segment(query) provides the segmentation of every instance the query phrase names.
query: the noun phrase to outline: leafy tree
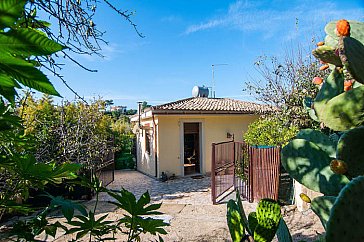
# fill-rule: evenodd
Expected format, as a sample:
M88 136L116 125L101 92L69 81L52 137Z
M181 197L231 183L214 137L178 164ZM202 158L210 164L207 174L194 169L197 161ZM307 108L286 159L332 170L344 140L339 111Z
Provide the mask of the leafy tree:
M144 101L142 102L141 111L143 111L147 108L151 107L151 105L146 102L148 101Z
M137 112L137 110L135 109L129 109L126 111L126 115L135 115Z
M62 66L63 57L75 63L80 67L87 71L96 72L97 70L89 69L77 60L77 55L81 54L92 55L97 55L103 58L102 51L102 46L109 44L104 38L105 31L99 29L97 23L95 23L94 18L101 6L106 6L132 26L139 37L145 37L138 31L137 26L132 19L134 12L126 9L120 9L108 0L97 1L93 0L35 0L29 1L21 1L27 3L23 9L24 15L24 20L22 25L40 29L49 39L58 43L62 46L68 46L62 50L56 55L35 56L37 63L60 79L64 84L69 89L80 99L86 102L77 92L73 90L60 73ZM52 26L47 22L38 19L37 14L47 16L54 25Z
M36 24L32 29L23 23L33 24L32 20L27 20L24 15L24 9L27 1L23 0L16 1L8 0L0 1L0 44L3 48L0 48L0 96L8 101L11 105L15 104L16 88L21 88L21 85L35 89L47 94L55 95L59 95L49 80L37 67L36 57L50 55L65 48L65 47L46 37L43 33L38 30ZM32 153L33 149L32 142L28 137L24 136L24 130L22 126L22 120L14 114L12 106L7 104L3 100L0 104L0 134L1 138L0 161L0 175L1 179L0 202L0 215L6 211L10 211L15 210L23 212L29 211L28 207L18 204L27 199L30 188L42 189L47 183L60 183L64 179L73 179L76 177L75 173L79 170L80 166L76 164L70 164L66 163L57 165L52 162L42 163L37 162L37 161Z
M302 101L305 97L314 98L318 90L316 86L312 82L313 78L317 76L322 76L324 71L319 71L319 62L311 57L311 54L299 47L297 51L292 50L292 52L286 51L284 58L280 59L276 57L261 56L254 64L260 76L245 83L245 90L249 91L256 99L270 105L276 107L281 111L275 114L275 115L285 122L290 123L300 128L313 127L317 127L318 124L309 117L303 105Z
M25 133L21 118L14 113L16 90L24 86L35 89L43 93L53 95L59 95L47 77L37 67L41 64L40 60L51 59L51 55L64 49L64 46L49 38L40 29L50 25L45 22L36 20L36 10L27 11L27 0L1 0L0 6L0 143L0 220L4 212L14 211L28 213L33 210L25 204L31 189L43 190L48 183L59 184L69 180L75 179L81 166L67 162L58 164L52 161L39 162L33 154L35 147L31 138ZM126 211L135 211L130 216L124 217L116 221L104 221L105 216L96 220L94 216L97 204L96 203L93 211L87 212L84 206L62 198L49 196L52 202L44 210L14 224L5 236L6 240L27 241L38 241L37 236L44 232L48 236L55 237L58 229L62 229L67 233L77 232L77 239L89 234L89 242L94 238L100 241L104 240L103 235L107 235L111 231L115 231L122 225L129 226L129 218L134 222L128 233L135 240L139 239L139 233L165 234L163 227L167 225L161 220L141 217L150 214L155 214L160 205L155 204L147 206L150 201L144 194L137 202L133 196L120 194L120 201L133 206ZM38 110L34 110L33 115L28 121L49 121L48 117L53 115L53 106L50 98L46 96L41 100L42 114L37 116ZM45 8L50 10L49 15L58 10L59 21L65 20L62 5L58 5L58 9L51 8L53 3L64 4L72 4L77 2L71 1L29 1L30 7L36 4L44 4ZM60 222L50 223L47 218L50 212L59 207L70 225L82 227L76 230L69 229ZM95 176L91 181L87 180L84 185L92 187L98 195L103 190L102 185ZM72 123L73 106L71 104L68 117L63 116L64 119L70 118L69 122ZM74 210L78 210L82 214L75 217L81 221L74 221ZM34 129L29 129L28 132L33 132L37 130L37 124ZM103 123L93 125L104 127ZM87 110L85 103L82 109ZM20 110L21 115L25 110ZM78 28L83 26L72 26ZM81 4L81 0L76 3ZM87 226L83 226L86 222Z
M32 96L28 96L20 109L24 120L25 132L29 135L33 136L36 141L35 155L38 160L44 162L52 160L61 163L68 161L76 163L83 164L83 167L88 169L95 168L106 156L113 147L110 143L112 137L111 128L112 120L110 116L103 114L100 110L104 109L104 101L100 100L95 101L87 105L83 102L79 101L73 102L65 102L58 106L53 105L51 97L45 96L39 100L34 100Z

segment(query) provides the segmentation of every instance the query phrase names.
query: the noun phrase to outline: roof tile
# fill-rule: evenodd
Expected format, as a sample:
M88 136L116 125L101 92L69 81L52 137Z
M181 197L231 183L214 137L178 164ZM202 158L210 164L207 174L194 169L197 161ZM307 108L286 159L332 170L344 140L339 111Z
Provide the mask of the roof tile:
M256 103L237 100L226 98L214 98L198 97L193 98L189 98L176 101L160 105L154 106L151 108L154 112L159 113L166 111L182 111L186 112L190 111L210 112L227 112L247 114L263 114L271 112L276 109L268 105L258 104Z

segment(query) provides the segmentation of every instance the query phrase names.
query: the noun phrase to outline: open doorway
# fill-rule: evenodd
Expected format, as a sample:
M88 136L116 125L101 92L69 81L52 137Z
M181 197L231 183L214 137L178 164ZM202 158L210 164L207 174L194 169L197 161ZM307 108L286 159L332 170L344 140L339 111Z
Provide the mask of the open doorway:
M201 166L200 165L200 123L184 123L184 175L188 175L200 173Z

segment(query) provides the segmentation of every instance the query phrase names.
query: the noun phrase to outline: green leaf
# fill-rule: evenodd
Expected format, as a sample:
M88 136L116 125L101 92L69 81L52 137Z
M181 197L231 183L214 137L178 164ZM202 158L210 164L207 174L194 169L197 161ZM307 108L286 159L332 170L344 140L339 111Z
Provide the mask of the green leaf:
M134 218L135 223L139 225L138 226L141 230L142 228L143 233L150 233L154 235L158 234L156 233L163 234L167 234L167 233L162 227L168 226L168 224L164 222L160 219L156 219L148 217L147 218L143 218L139 216L138 216Z
M27 1L28 0L1 0L0 3L0 28L4 29L3 28L12 26L21 15L23 13L24 7Z
M2 112L1 114L0 112L0 132L11 130L15 128L21 128L21 122L22 122L21 118L15 115L7 110L3 110L7 107L5 105L1 104L0 103L0 108Z
M152 204L144 208L142 214L140 215L155 215L162 214L161 212L155 211L157 210L161 207L161 203L157 203L159 204Z
M1 95L9 101L9 102L14 103L15 101L15 96L17 96L17 92L16 92L15 88L11 87L4 87L0 86L0 95Z
M0 73L0 86L5 87L12 87L21 88L21 86L13 79L7 75L3 74Z
M49 182L56 183L61 183L63 179L73 179L76 177L75 172L82 167L78 164L64 164L58 165L52 164L48 164L37 162L33 156L26 155L17 159L16 163L17 167L17 171L22 179L40 183L45 184Z
M102 236L107 234L114 228L113 225L108 225L114 222L112 221L105 221L107 214L103 216L96 220L95 219L95 214L91 211L89 211L88 216L81 215L75 216L79 221L69 221L68 224L75 226L67 231L67 234L72 234L78 232L76 236L77 239L79 239L86 235L86 234L90 233L91 236Z
M46 75L44 75L41 71L36 68L30 63L18 58L13 57L9 54L1 53L0 51L0 70L11 76L16 80L26 86L37 90L44 93L53 95L60 96L58 92L57 92L52 84L49 80Z
M14 202L15 201L4 200L0 200L0 209L5 209L12 212L13 211L19 212L25 214L27 214L34 211L34 209L27 206L28 205L23 204L19 204Z
M143 194L142 195L137 202L137 207L142 207L146 205L150 202L150 196L148 191Z
M19 28L4 33L0 33L0 43L2 48L1 51L5 51L11 54L16 54L27 57L32 56L41 56L50 55L61 50L65 48L65 47L52 40L45 36L43 32L30 28Z
M62 212L65 218L69 221L71 221L74 215L74 211L77 210L82 214L82 215L87 216L87 212L84 206L81 204L76 203L70 200L64 199L64 198L59 196L55 197L54 197L50 195L48 196L52 199L51 202L51 206L58 207L58 206L61 207Z
M116 192L114 191L108 191L108 194L117 200L117 202L109 202L113 204L114 204L120 208L121 208L128 212L128 213L132 215L136 215L136 208L137 204L135 196L130 192L123 188L122 189L122 190Z
M46 234L51 236L54 237L55 237L56 233L58 227L55 225L47 225L49 226L45 226L45 230Z

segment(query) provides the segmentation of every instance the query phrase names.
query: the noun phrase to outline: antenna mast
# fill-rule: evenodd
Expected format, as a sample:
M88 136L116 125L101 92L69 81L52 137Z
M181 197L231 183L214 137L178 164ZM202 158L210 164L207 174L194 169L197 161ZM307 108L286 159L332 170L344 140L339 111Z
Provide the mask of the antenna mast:
M216 96L215 85L215 81L214 74L215 66L229 65L227 64L224 63L220 64L212 64L212 87L211 94L213 97L214 99Z

